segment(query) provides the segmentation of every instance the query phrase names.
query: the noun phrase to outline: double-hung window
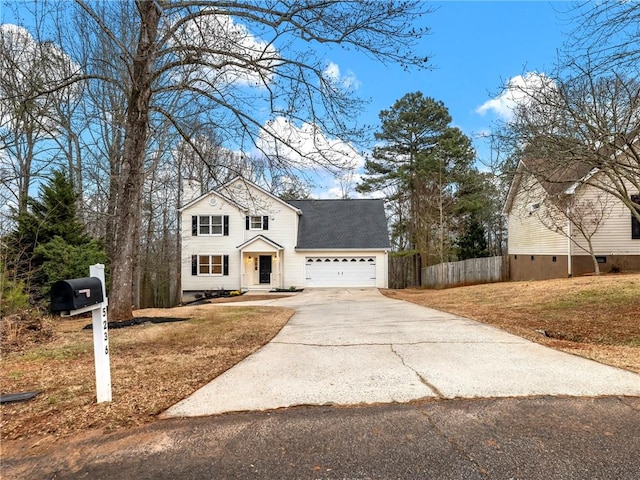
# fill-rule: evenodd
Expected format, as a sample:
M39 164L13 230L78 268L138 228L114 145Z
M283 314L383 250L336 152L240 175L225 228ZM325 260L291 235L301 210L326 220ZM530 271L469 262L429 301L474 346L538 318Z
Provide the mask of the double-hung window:
M246 230L269 230L269 216L246 216Z
M251 216L250 219L250 229L253 230L262 230L263 228L263 224L262 220L263 220L262 216Z
M207 235L211 236L222 235L229 235L229 215L194 215L192 218L192 235L196 236L199 235Z
M198 275L222 275L222 270L223 264L222 255L198 255Z
M207 254L205 255L201 254L192 256L192 275L205 276L229 275L229 255Z

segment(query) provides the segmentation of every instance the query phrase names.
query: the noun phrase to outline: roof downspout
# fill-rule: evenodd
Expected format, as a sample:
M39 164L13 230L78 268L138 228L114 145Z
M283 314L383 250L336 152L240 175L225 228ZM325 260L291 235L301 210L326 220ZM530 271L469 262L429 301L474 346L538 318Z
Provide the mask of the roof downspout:
M570 219L567 219L567 233L568 231L567 240L568 244L567 245L567 249L568 259L567 257L568 265L568 277L573 277L572 260L572 252L573 248L572 241L572 223ZM566 208L569 209L569 207ZM569 215L566 216L569 217Z

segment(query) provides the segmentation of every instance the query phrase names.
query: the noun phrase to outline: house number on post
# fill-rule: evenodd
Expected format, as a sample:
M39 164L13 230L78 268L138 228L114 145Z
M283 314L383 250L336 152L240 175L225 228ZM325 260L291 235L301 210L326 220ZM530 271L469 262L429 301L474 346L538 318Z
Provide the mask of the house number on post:
M109 348L108 341L108 331L107 308L108 302L106 296L99 308L92 310L92 317L94 345L94 355L96 378L97 403L112 401ZM90 276L100 278L104 292L105 290L104 265L98 264L90 267Z

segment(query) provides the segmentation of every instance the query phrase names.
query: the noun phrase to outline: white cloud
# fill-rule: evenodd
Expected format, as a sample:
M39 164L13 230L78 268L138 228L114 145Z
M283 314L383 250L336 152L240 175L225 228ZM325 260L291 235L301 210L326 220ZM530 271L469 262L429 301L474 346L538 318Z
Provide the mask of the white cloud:
M504 120L509 120L513 118L514 110L519 106L528 104L535 93L543 91L554 86L553 80L543 73L529 72L524 75L519 75L511 78L503 90L497 97L487 101L476 109L476 113L483 115L488 112L492 112Z
M329 63L323 72L325 77L335 81L338 81L340 77L340 69L338 65L332 62L329 62Z
M361 83L356 77L352 71L347 71L346 75L342 75L340 68L337 64L333 62L329 62L327 66L323 72L324 77L330 80L344 89L351 89L356 90L360 87Z
M349 143L337 138L329 138L322 132L318 126L310 123L304 123L299 127L285 118L280 116L266 123L261 130L257 143L258 147L265 153L270 156L279 158L287 162L294 167L304 170L320 166L336 170L349 169L356 170L364 166L364 157Z

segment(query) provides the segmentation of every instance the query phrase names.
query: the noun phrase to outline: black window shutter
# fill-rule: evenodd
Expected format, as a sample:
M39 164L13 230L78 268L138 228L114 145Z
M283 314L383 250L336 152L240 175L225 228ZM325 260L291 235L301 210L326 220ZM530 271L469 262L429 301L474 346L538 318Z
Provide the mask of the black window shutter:
M224 255L223 258L223 275L228 276L229 274L229 255Z
M249 230L250 228L250 217L248 216L245 217L246 230Z
M268 230L268 226L269 218L268 216L263 216L262 229L264 230Z
M224 215L223 220L223 236L229 236L229 217L228 215Z
M198 269L198 262L197 255L192 255L192 275L197 275Z
M631 218L632 239L640 239L640 222L632 213ZM640 195L631 195L631 201L637 204L640 204ZM637 211L640 211L638 208Z
M192 236L197 236L198 232L198 217L196 216L192 216Z

